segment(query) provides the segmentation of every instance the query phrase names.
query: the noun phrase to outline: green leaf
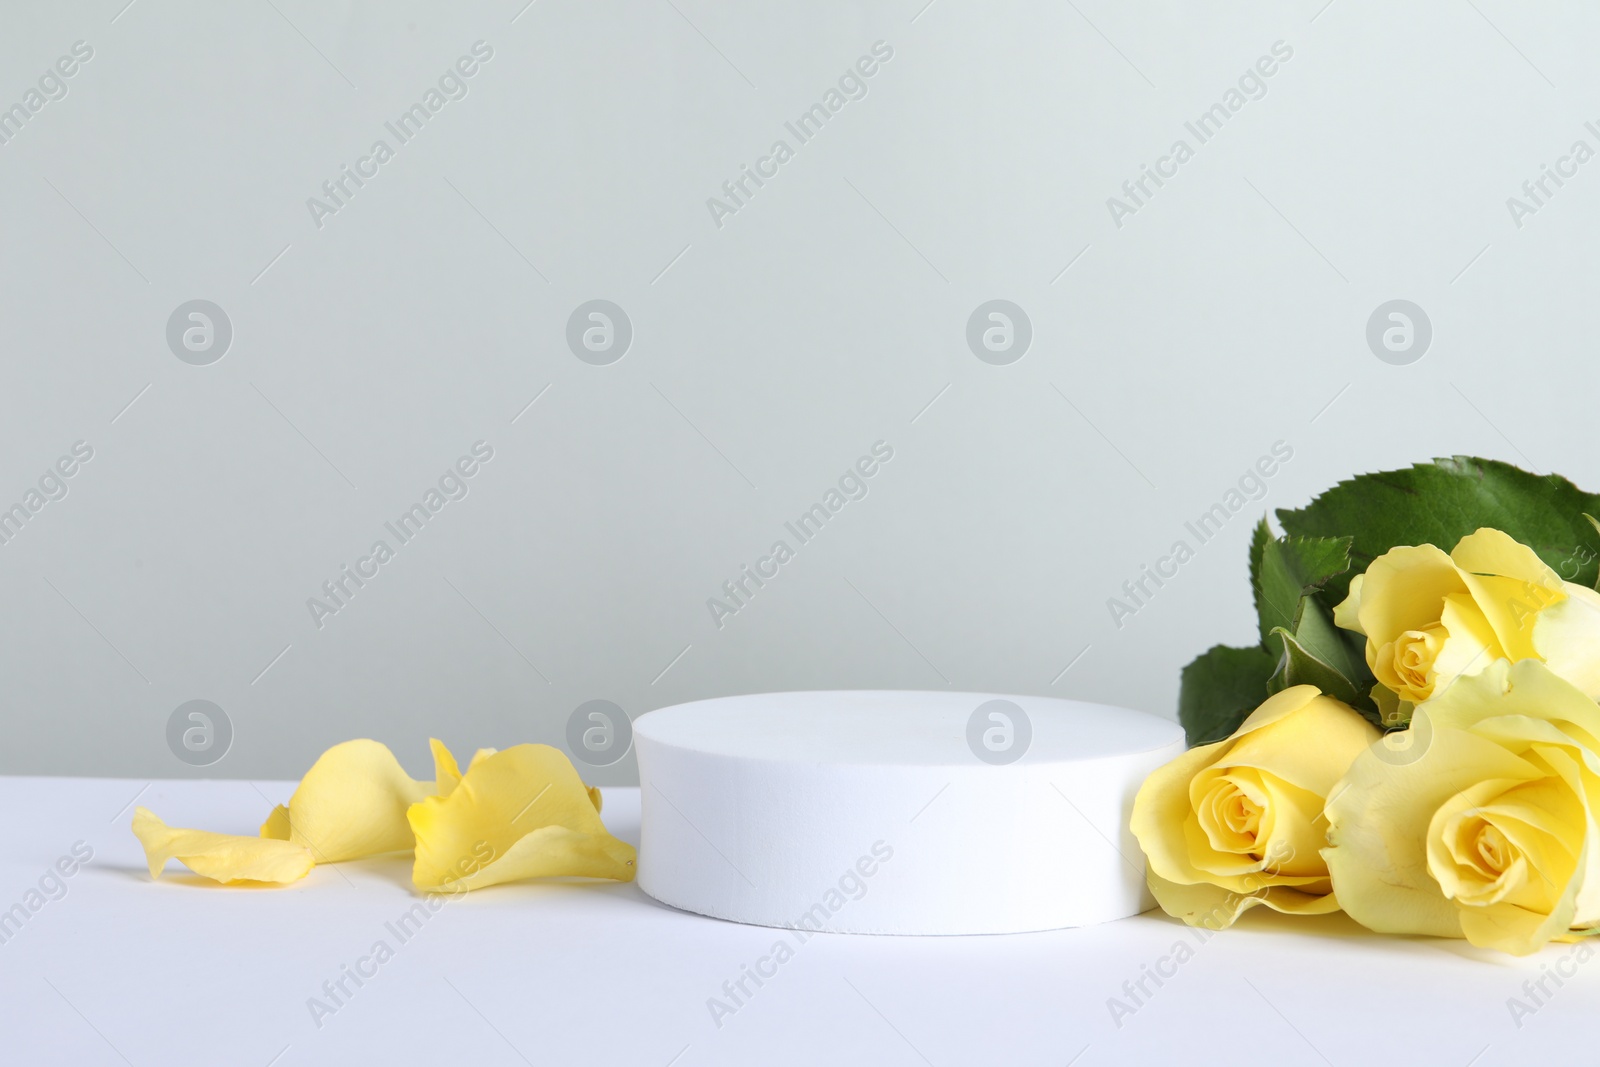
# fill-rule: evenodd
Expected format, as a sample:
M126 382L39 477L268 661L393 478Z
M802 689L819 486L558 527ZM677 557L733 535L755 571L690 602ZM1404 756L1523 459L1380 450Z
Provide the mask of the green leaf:
M1288 536L1262 543L1258 563L1255 558L1256 542L1252 540L1252 581L1262 644L1269 650L1275 648L1270 636L1279 627L1298 634L1304 599L1319 591L1331 578L1348 570L1351 538L1347 536L1333 538ZM1265 527L1264 521L1257 531L1258 538Z
M1218 645L1197 657L1182 672L1179 706L1179 719L1190 747L1225 739L1268 695L1267 682L1277 664L1274 657L1258 647L1240 648Z
M1274 538L1269 526L1267 518L1265 514L1253 530L1249 550L1249 579L1251 590L1260 590L1263 559L1266 547ZM1262 634L1264 642L1267 631L1263 629ZM1259 615L1259 594L1257 594L1257 606Z
M1539 476L1499 461L1457 456L1394 471L1361 475L1332 487L1302 509L1279 509L1276 515L1287 534L1304 537L1353 537L1351 571L1328 580L1319 598L1333 607L1347 595L1350 576L1364 571L1372 560L1395 546L1431 543L1448 552L1460 538L1484 526L1497 528L1530 547L1565 580L1593 586L1600 577L1596 532L1584 514L1600 514L1600 497L1582 491L1557 475Z
M1598 520L1592 515L1584 512L1584 517L1599 534L1600 532L1600 520ZM1595 589L1600 590L1600 573L1597 573L1595 584Z

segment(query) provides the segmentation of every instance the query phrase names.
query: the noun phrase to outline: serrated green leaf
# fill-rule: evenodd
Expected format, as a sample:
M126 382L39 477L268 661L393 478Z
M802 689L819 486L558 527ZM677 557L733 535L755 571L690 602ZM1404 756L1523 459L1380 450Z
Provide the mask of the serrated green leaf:
M1278 509L1278 521L1288 534L1307 537L1353 536L1351 571L1329 580L1319 598L1332 607L1346 596L1351 575L1362 572L1373 559L1395 546L1431 543L1448 552L1460 538L1481 527L1494 527L1529 546L1566 580L1593 586L1600 577L1599 540L1584 514L1600 513L1600 497L1584 492L1557 475L1540 476L1499 461L1457 456L1394 471L1359 475L1324 492L1303 509Z
M1218 645L1197 657L1182 672L1179 705L1179 719L1190 747L1224 739L1233 733L1239 725L1268 695L1267 683L1277 663L1274 657L1258 647L1240 648Z
M1252 567L1252 580L1260 634L1264 649L1274 648L1269 636L1275 628L1282 627L1298 635L1304 600L1318 591L1332 578L1348 569L1351 538L1347 536L1334 538L1285 536L1262 544L1259 564Z
M1267 518L1264 514L1258 524L1254 527L1249 548L1249 579L1251 590L1259 590L1265 548L1274 539Z

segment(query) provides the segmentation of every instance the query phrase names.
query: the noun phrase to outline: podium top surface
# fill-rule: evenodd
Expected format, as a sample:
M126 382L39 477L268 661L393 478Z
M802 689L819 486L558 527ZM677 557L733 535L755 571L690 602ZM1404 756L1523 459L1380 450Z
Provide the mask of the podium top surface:
M1149 752L1182 741L1178 724L1151 714L1107 705L1045 697L980 693L863 690L772 693L724 697L682 704L646 713L634 723L635 736L648 742L720 756L778 762L916 766L972 765L977 749L1001 744L1025 746L1022 763L1067 762Z

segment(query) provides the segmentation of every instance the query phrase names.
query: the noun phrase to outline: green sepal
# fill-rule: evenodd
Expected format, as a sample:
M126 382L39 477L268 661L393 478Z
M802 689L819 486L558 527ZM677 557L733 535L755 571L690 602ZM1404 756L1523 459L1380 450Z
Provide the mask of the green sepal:
M1323 693L1349 705L1378 726L1382 726L1381 717L1368 694L1342 672L1307 649L1294 635L1281 627L1273 630L1273 636L1280 645L1281 651L1276 669L1269 681L1269 688L1275 693L1295 685L1306 684L1314 685Z

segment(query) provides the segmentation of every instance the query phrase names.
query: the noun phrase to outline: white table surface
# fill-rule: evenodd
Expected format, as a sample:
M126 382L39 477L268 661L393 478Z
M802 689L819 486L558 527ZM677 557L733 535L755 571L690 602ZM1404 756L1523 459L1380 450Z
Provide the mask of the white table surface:
M128 826L134 797L174 825L252 834L271 804L288 798L293 783L0 778L0 910L12 908L80 840L95 857L0 946L0 1035L6 1064L171 1065L428 1064L825 1065L1201 1063L1490 1065L1528 1063L1596 1047L1600 962L1586 961L1518 1028L1506 1002L1573 951L1562 945L1522 961L1480 953L1461 942L1376 938L1341 917L1301 921L1256 913L1205 943L1133 1014L1115 1024L1106 1002L1193 932L1155 913L1088 929L993 937L924 938L815 935L718 1028L706 1002L789 933L686 915L655 903L630 884L527 884L495 887L450 900L402 945L387 928L420 899L409 884L409 858L392 857L320 867L291 888L237 890L199 882L174 864L154 883ZM306 1003L382 938L396 951L334 1014L316 1024ZM638 790L606 788L605 819L617 835L637 843Z

